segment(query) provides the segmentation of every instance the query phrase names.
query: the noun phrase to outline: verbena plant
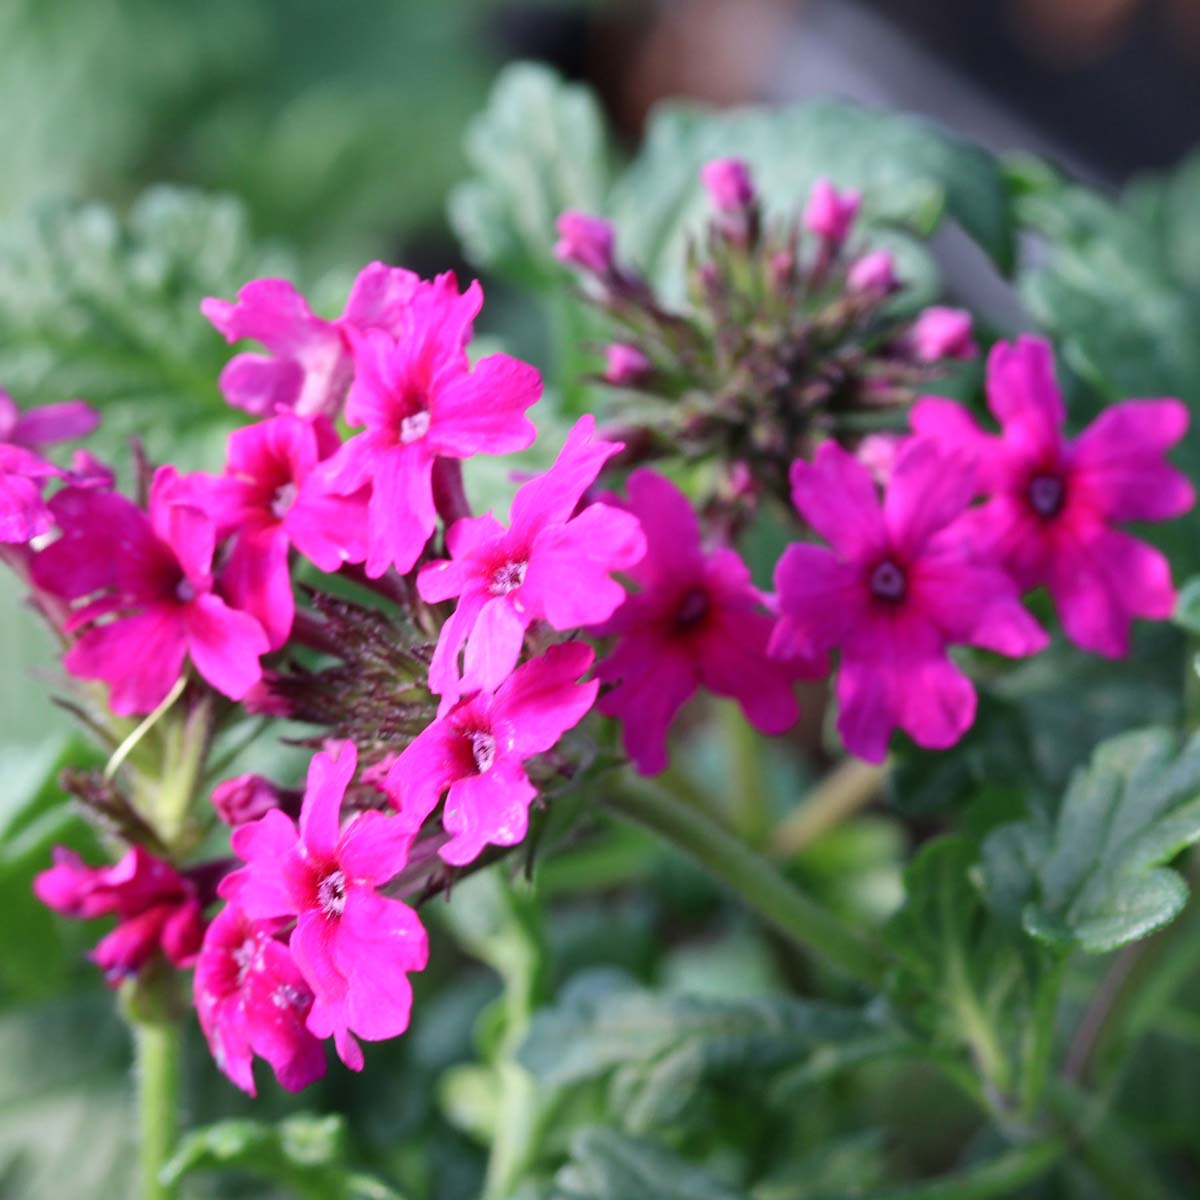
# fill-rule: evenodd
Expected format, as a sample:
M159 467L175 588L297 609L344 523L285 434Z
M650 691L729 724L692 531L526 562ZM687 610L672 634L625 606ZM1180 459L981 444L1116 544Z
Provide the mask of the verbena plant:
M1030 160L1004 162L923 122L832 104L716 115L672 107L655 114L638 158L618 169L590 96L535 67L507 71L467 140L475 177L451 196L450 215L471 261L536 297L544 365L472 341L483 289L377 262L306 299L281 253L255 248L231 202L157 191L123 223L100 209L51 209L5 249L0 368L15 397L0 409L3 556L62 650L53 693L84 727L43 783L6 806L7 882L36 864L36 898L66 917L116 919L90 951L136 1041L140 1195L226 1194L225 1171L301 1196L607 1200L1183 1195L1199 1169L1184 1091L1161 1123L1137 1105L1152 1037L1195 1048L1187 848L1200 838L1200 757L1187 638L1200 629L1194 589L1176 587L1197 567L1188 400L1200 385L1200 238L1188 171L1110 202ZM925 238L952 221L1020 292L1039 331L1000 336L944 298ZM71 976L59 926L26 905L32 936L15 944L10 977ZM212 1054L180 1083L180 1034L195 1018ZM53 1194L53 1170L13 1160L14 1194ZM271 1075L288 1092L312 1087L345 1121L283 1106ZM179 447L154 426L169 405L173 427L234 431ZM119 1160L102 1168L95 1195L121 1195L131 1176ZM249 1113L180 1132L181 1112ZM370 1044L416 1038L424 1048L402 1059ZM78 1157L112 1152L103 1137L79 1142ZM645 829L690 861L660 859ZM492 967L500 994L463 957ZM85 437L69 460L49 448Z

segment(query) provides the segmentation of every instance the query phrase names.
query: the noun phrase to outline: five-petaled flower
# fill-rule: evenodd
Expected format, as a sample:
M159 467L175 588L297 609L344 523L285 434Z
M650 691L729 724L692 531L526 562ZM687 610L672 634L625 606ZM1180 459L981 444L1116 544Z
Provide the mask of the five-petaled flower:
M949 400L927 398L916 405L910 417L915 431L975 457L979 489L989 499L968 518L973 539L1008 570L1022 590L1045 584L1052 596L1068 637L1084 648L1112 658L1127 654L1132 618L1169 618L1175 602L1169 563L1159 551L1115 527L1121 522L1165 520L1190 510L1195 492L1186 477L1165 462L1165 452L1183 436L1188 426L1188 408L1175 399L1128 401L1110 406L1073 441L1064 437L1065 409L1055 378L1051 346L1041 338L1021 337L1013 344L997 344L989 355L987 377L988 404L1002 427L999 437L983 432L963 407Z

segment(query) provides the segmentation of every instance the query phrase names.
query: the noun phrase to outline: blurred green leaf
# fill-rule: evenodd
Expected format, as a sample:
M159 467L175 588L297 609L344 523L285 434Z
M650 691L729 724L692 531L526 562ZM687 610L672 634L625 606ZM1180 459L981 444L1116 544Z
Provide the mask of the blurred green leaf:
M729 1186L710 1173L693 1165L661 1146L604 1127L581 1130L573 1139L571 1162L557 1172L547 1200L747 1200L746 1193Z
M239 1170L284 1185L300 1200L403 1200L398 1193L380 1181L357 1172L347 1166L347 1139L343 1117L296 1114L273 1124L247 1119L222 1121L193 1131L185 1136L161 1175L165 1183L172 1187L195 1172Z
M627 1128L639 1133L679 1118L702 1085L711 1083L763 1085L770 1073L790 1068L792 1083L799 1087L801 1067L808 1083L897 1048L900 1038L880 1022L856 1010L819 1002L780 997L745 999L657 994L634 987L620 973L593 970L574 979L554 1007L536 1013L517 1060L544 1085L563 1087L610 1075L611 1107Z
M498 77L486 108L468 127L465 150L476 177L457 186L449 199L449 218L471 261L530 287L565 282L566 275L552 255L556 217L567 208L597 211L603 207L607 181L607 149L605 128L596 100L588 88L563 82L551 69L530 62L508 66Z
M1188 887L1179 873L1163 865L1185 847L1200 840L1200 734L1181 746L1179 737L1169 730L1153 728L1132 732L1107 741L1094 752L1089 766L1076 772L1056 820L1035 818L998 829L985 842L985 866L990 896L999 911L1020 915L1026 932L1053 945L1101 954L1150 934L1173 919L1186 903Z
M1179 590L1172 620L1191 635L1200 635L1200 577L1192 577Z

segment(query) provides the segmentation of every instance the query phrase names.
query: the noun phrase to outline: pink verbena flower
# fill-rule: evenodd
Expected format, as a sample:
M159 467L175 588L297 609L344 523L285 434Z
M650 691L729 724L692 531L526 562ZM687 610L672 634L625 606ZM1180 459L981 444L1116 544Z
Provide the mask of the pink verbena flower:
M66 477L66 473L42 458L43 449L50 444L87 435L98 426L99 415L82 400L45 406L22 413L7 392L0 390L0 543L22 544L48 532L53 527L53 518L42 494L46 479Z
M918 362L934 363L948 359L968 359L976 357L979 351L973 336L973 321L970 313L965 310L934 306L921 311L908 336L911 349Z
M212 566L216 535L212 519L190 501L173 467L157 470L150 491L148 514L119 494L69 487L56 494L49 504L62 535L33 558L32 576L37 588L69 601L87 601L74 612L68 628L83 631L63 661L69 674L108 683L112 710L119 715L150 712L167 696L189 656L198 673L218 691L239 700L261 677L259 658L270 646L258 620L233 608L214 592Z
M385 777L384 789L400 814L398 820L415 832L449 789L442 824L452 839L438 851L446 862L459 866L475 859L487 844L507 846L518 844L526 836L529 806L536 794L523 765L528 758L552 749L564 732L574 727L591 708L599 685L595 681L576 683L595 658L591 648L579 642L552 645L544 655L518 667L495 692L480 691L465 699L431 724L402 752Z
M911 415L914 430L976 456L979 487L990 499L971 514L971 533L1002 562L1022 590L1045 584L1053 599L1068 637L1086 649L1112 658L1127 654L1132 618L1164 619L1172 614L1175 599L1169 564L1161 553L1117 528L1121 522L1167 520L1191 509L1196 495L1188 479L1164 460L1166 452L1188 428L1188 408L1175 399L1135 400L1111 405L1073 441L1064 437L1065 407L1055 378L1052 348L1042 338L1024 337L994 346L987 363L988 404L1001 426L1000 436L984 433L960 404L931 397L918 402Z
M453 702L464 690L496 689L517 664L527 627L538 618L556 630L566 631L606 620L624 600L625 592L610 576L633 565L645 553L645 542L635 516L603 503L591 504L574 516L584 492L593 484L606 460L623 448L621 443L595 440L593 417L585 416L576 423L551 469L525 484L515 493L508 529L490 515L459 520L448 531L447 542L452 558L425 565L418 578L419 594L430 603L458 597L458 607L443 627L429 673L430 688ZM465 642L464 674L460 683L457 658Z
M896 275L893 255L887 251L873 251L862 256L850 266L847 276L847 283L850 290L855 292L886 295L896 290L899 285Z
M329 494L318 469L341 445L334 428L324 416L306 419L288 412L231 433L224 477L188 476L190 495L215 521L219 536L237 535L222 574L222 588L236 607L253 615L266 630L272 650L286 642L294 619L294 599L287 555L292 547L329 574L347 561L356 562L365 558L366 495L338 496Z
M862 194L854 188L839 192L828 179L819 178L813 186L803 214L805 228L833 246L840 246L849 235L861 206Z
M914 439L899 452L882 506L868 468L833 442L821 445L812 464L797 460L790 473L796 509L833 548L806 543L790 545L778 562L775 575L780 618L769 648L778 657L809 656L839 647L841 654L837 681L838 727L848 750L869 761L882 761L892 729L899 726L924 748L945 748L958 740L974 720L976 697L972 684L946 654L949 644L975 645L1015 658L1035 653L1047 644L1047 635L1025 610L1010 579L997 563L979 557L962 531L961 518L973 494L974 478L969 457L942 454L932 442Z
M212 790L211 801L220 820L233 828L259 819L273 809L282 808L285 812L289 810L294 798L299 800L299 794L281 788L272 781L260 775L247 773L224 780Z
M274 936L276 923L251 921L239 907L227 905L208 926L195 967L193 991L199 1021L217 1065L235 1085L254 1097L253 1056L258 1055L270 1064L280 1085L291 1092L299 1091L325 1074L325 1057L321 1043L305 1026L314 999L287 946Z
M655 774L667 766L666 737L671 721L700 686L738 701L750 722L764 733L783 733L799 716L792 685L797 677L821 673L820 663L775 663L765 653L772 622L742 560L733 549L723 548L704 554L696 515L686 497L668 480L646 469L638 469L628 480L628 507L640 521L648 544L644 558L629 571L641 590L629 596L608 622L592 630L597 636L616 635L619 639L613 653L597 667L598 679L617 685L600 699L599 710L622 721L624 746L642 774Z
M733 213L747 209L755 202L756 194L749 167L744 160L732 157L710 160L700 169L701 181L714 207L720 212Z
M204 930L201 906L194 886L168 863L157 858L140 846L134 846L115 864L97 868L87 866L73 851L60 847L54 849L54 866L34 877L33 892L48 907L69 916L85 920L113 914L118 920L117 926L96 945L90 956L103 970L110 987L137 973L160 949L176 966L190 965L199 948Z
M409 305L402 333L397 339L378 328L352 334L357 372L346 406L347 421L366 430L348 441L328 464L326 477L330 491L346 496L371 485L368 511L366 573L376 578L393 565L404 573L414 566L437 522L431 481L434 462L439 456L462 459L478 453L506 454L529 447L537 432L524 413L540 397L541 381L536 369L505 354L489 355L471 368L463 347L483 299L477 282L460 295L453 272L418 285Z
M560 261L581 267L599 276L609 276L615 272L614 253L615 236L612 224L604 219L576 210L566 210L556 220L558 236L553 253Z
M201 311L230 344L245 339L260 342L270 354L244 353L234 356L220 373L219 385L229 404L258 416L269 416L286 409L303 416L337 416L353 377L353 362L345 330L378 327L396 333L419 278L414 273L375 262L361 271L352 288L342 318L333 322L315 316L295 286L284 279L256 279L240 289L235 303L211 297L201 302Z
M251 921L297 918L290 942L292 955L315 997L306 1027L319 1038L334 1037L340 1059L353 1070L361 1070L364 1056L353 1034L372 1042L398 1036L408 1027L412 994L407 972L423 970L427 960L427 937L418 916L402 902L385 897L378 891L405 866L413 832L406 823L376 811L361 812L340 828L340 813L344 795L357 767L357 752L352 742L341 742L331 752L316 753L310 765L299 827L279 810L270 811L259 821L239 827L232 836L233 850L248 864L221 881L218 894L240 906Z

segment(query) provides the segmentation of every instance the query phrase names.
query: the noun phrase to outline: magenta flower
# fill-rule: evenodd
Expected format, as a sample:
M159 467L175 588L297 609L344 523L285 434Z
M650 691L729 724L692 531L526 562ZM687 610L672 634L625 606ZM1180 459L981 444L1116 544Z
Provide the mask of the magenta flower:
M341 742L332 753L320 752L312 759L298 826L278 809L233 832L232 848L248 865L225 877L218 894L238 905L252 921L297 919L290 941L291 953L314 996L306 1027L319 1038L334 1037L340 1059L353 1070L361 1070L364 1056L353 1034L371 1042L397 1036L408 1027L412 996L407 972L423 970L427 959L427 939L417 915L405 905L378 892L405 866L412 833L406 823L373 810L360 813L341 829L340 812L346 790L356 770L357 752L352 742Z
M176 966L190 965L199 949L204 929L201 907L194 885L167 863L135 845L115 864L97 868L88 867L74 852L58 846L54 851L54 866L34 877L33 892L48 907L73 918L89 919L116 914L117 926L98 943L90 956L102 969L111 987L138 972L159 950Z
M305 1026L314 998L286 945L273 936L277 923L251 921L236 905L227 905L208 926L195 966L193 989L198 1019L218 1066L234 1084L253 1097L256 1093L252 1065L255 1054L269 1062L281 1086L290 1091L299 1091L325 1074L325 1057L321 1043Z
M879 295L887 295L896 290L898 285L892 253L885 251L874 251L863 255L852 264L847 275L847 282L851 291Z
M609 221L575 210L568 210L559 215L556 224L558 239L554 247L554 256L563 262L581 267L597 275L608 276L614 273L614 229Z
M224 477L192 476L187 481L195 500L216 521L218 536L237 535L222 575L223 590L236 607L254 616L267 632L272 650L286 642L295 616L288 557L291 546L327 573L336 572L345 561L361 561L365 556L366 495L339 497L326 492L318 467L341 445L333 427L324 416L308 419L287 413L235 431L230 436Z
M973 337L973 324L971 314L964 310L935 306L926 309L919 315L910 332L909 339L913 354L920 363L933 363L948 359L969 359L977 356L979 352Z
M756 194L749 167L742 159L730 157L710 161L701 168L701 180L713 205L718 211L726 213L738 213L748 208L755 202Z
M597 669L598 679L617 685L600 699L599 710L622 721L624 746L642 774L656 774L667 766L666 738L669 724L700 686L738 701L750 722L764 733L783 733L799 716L792 685L796 677L820 674L820 663L781 663L770 660L766 652L772 621L744 563L732 548L703 553L697 517L686 497L667 479L641 468L628 481L629 508L640 521L648 544L645 556L629 572L641 589L628 597L609 621L591 632L620 638L613 652Z
M832 246L840 246L849 235L861 205L861 193L853 188L840 193L828 179L819 178L813 186L803 214L804 227Z
M471 369L463 347L483 299L477 282L460 295L452 272L418 286L409 305L404 330L398 339L377 328L352 334L357 372L346 406L347 421L366 430L346 443L323 470L330 491L346 496L371 485L367 524L366 574L376 578L393 565L403 573L413 568L436 524L432 484L433 463L440 456L462 459L478 453L505 454L529 447L537 432L524 413L540 396L541 380L535 368L501 353L484 358Z
M272 781L260 775L249 773L236 776L223 781L214 788L211 795L211 801L220 820L231 827L237 827L259 819L273 809L282 808L285 812L290 809L294 798L299 800L299 794L281 788Z
M466 690L495 690L517 665L527 627L538 618L562 632L607 620L626 597L623 588L611 579L611 573L629 568L642 557L646 546L635 516L599 502L572 514L608 459L622 448L621 443L595 440L592 416L578 420L551 470L523 485L514 496L508 530L490 515L459 520L448 531L447 544L453 558L427 564L418 577L419 594L430 603L458 597L457 609L443 627L429 673L430 689L452 702ZM465 672L460 682L457 660L465 642Z
M1121 522L1167 520L1191 509L1195 492L1186 477L1165 462L1165 452L1183 436L1188 424L1188 409L1175 399L1128 401L1110 406L1073 442L1064 436L1065 408L1055 377L1052 348L1042 338L1022 337L1012 344L996 344L987 361L988 406L1002 426L1000 436L984 433L960 404L931 397L917 403L911 415L914 430L976 457L980 490L990 498L970 516L972 534L1007 567L1021 589L1047 586L1069 638L1085 649L1113 658L1127 654L1132 618L1166 619L1173 611L1175 599L1168 562L1158 551L1117 528Z
M605 352L605 368L603 377L606 382L615 386L633 386L644 380L651 370L650 360L638 347L625 343L614 343L607 346Z
M189 656L198 673L218 691L239 700L261 678L260 656L270 648L259 621L233 608L213 591L212 564L216 534L212 519L187 499L188 489L170 466L157 470L150 492L149 515L119 494L69 487L57 493L49 504L62 535L33 558L32 578L38 588L67 601L87 601L72 614L70 630L84 629L63 662L69 674L108 683L111 709L120 716L151 711L168 695Z
M591 666L595 652L583 643L562 643L550 647L546 654L517 668L495 692L479 692L463 700L424 730L400 755L386 775L384 789L400 814L397 820L415 833L448 789L442 824L452 839L438 851L445 861L457 866L473 861L488 844L507 846L518 844L526 836L529 805L537 793L522 764L529 758L552 749L564 732L574 727L592 707L599 684L594 681L577 685L578 678Z
M969 458L943 454L928 440L912 440L899 452L882 506L868 468L832 442L821 445L812 464L797 460L792 469L793 500L798 511L832 547L793 543L782 555L774 573L781 616L769 647L776 657L811 656L837 647L841 653L837 682L838 728L848 750L869 761L882 761L892 729L899 726L924 748L944 748L956 742L973 722L977 700L972 684L946 654L949 644L974 645L1012 657L1031 655L1047 645L1046 634L1023 607L1011 580L998 564L976 554L960 520L973 494L974 478Z
M201 302L201 311L230 344L245 339L261 342L270 354L243 353L235 356L223 369L218 383L229 404L258 416L270 416L287 409L301 416L337 416L355 371L345 330L377 327L396 333L419 278L411 272L376 262L365 267L352 287L342 319L333 322L315 316L294 285L283 279L256 279L241 288L234 303L210 297Z
M87 435L95 429L99 421L98 414L81 400L49 405L22 413L8 394L0 389L0 543L24 544L53 528L53 518L42 494L46 479L66 477L66 473L43 459L41 455L46 445Z

